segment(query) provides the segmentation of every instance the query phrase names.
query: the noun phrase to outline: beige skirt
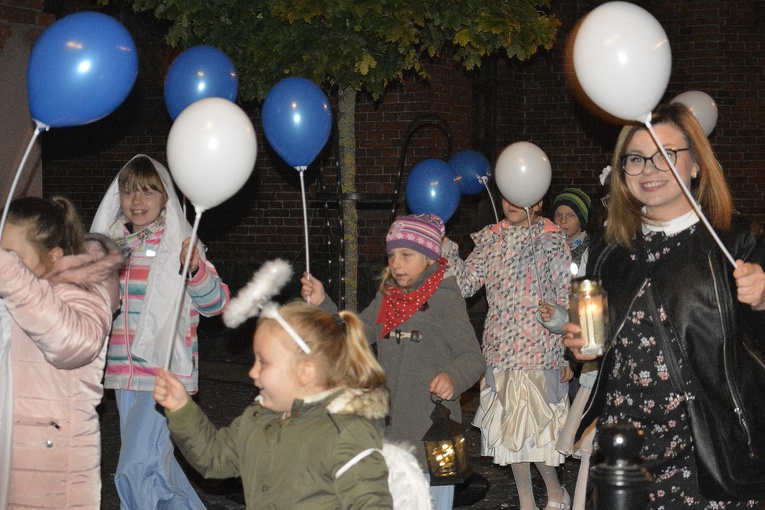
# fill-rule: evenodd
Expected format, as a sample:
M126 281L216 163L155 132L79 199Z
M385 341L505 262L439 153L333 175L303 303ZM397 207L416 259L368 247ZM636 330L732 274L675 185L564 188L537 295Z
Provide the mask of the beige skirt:
M472 424L481 428L481 455L493 457L494 464L504 465L522 462L542 462L550 466L557 466L564 462L565 458L555 447L568 412L568 398L564 391L562 398L554 403L548 403L545 371L507 370L493 369L496 392L486 384L485 378L481 380L480 404Z

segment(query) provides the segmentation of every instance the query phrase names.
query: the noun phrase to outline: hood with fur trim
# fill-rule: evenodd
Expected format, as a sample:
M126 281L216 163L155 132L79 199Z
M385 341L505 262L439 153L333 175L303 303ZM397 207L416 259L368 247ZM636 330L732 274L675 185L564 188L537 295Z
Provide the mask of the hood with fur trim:
M85 250L83 254L65 256L57 260L51 269L42 278L54 285L62 283L74 284L84 288L90 288L96 285L103 284L106 288L110 296L113 312L119 307L119 288L118 271L126 259L125 254L119 249L114 241L102 234L92 233L86 235L84 240Z
M389 393L387 388L360 389L356 388L333 388L303 399L294 401L292 406L291 415L296 416L306 409L323 405L330 414L340 414L355 415L373 420L386 418L389 413ZM258 395L255 399L255 403L262 405L262 396Z
M389 414L389 391L385 388L361 389L356 389L346 388L337 394L327 405L327 409L330 413L339 414L352 414L362 416L369 419L383 419Z

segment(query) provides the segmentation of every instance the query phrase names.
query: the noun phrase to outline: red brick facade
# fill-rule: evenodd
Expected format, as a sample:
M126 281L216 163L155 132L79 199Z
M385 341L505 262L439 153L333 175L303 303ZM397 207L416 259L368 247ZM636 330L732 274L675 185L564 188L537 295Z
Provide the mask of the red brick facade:
M479 77L445 60L432 68L430 82L407 81L391 90L378 104L361 97L356 118L358 192L387 193L393 190L405 131L412 120L426 114L437 114L447 121L452 131L452 152L480 146L492 162L503 147L520 139L535 143L549 155L554 175L547 202L564 187L574 185L600 198L599 174L607 163L619 127L590 114L574 97L564 75L567 36L574 24L597 2L581 0L553 0L552 9L563 22L554 50L540 53L527 63L497 61L496 75ZM765 173L759 171L765 150L762 125L765 120L765 2L688 0L683 2L643 1L666 30L672 52L673 68L666 101L687 90L702 90L716 100L720 115L710 139L729 178L738 210L765 221ZM135 153L147 153L165 162L165 138L170 126L158 79L144 76L141 68L136 88L123 106L107 118L91 125L42 134L44 194L62 193L76 200L88 220L118 168ZM299 182L295 171L285 166L265 144L257 105L246 106L258 133L259 150L255 173L237 196L202 216L201 236L208 245L210 258L231 278L248 277L261 262L276 257L287 257L303 270L303 229ZM360 279L368 279L383 263L384 238L389 222L389 209L360 203L359 224ZM495 219L486 196L464 197L446 232L461 243L464 254L471 248L468 234ZM320 276L327 256L323 211L313 196L320 186L316 168L307 172L311 226L312 270ZM406 171L425 157L443 157L447 139L436 127L427 127L417 131L408 148ZM324 184L334 191L333 147L324 152ZM331 209L332 249L337 251L336 209ZM369 300L360 296L361 305Z

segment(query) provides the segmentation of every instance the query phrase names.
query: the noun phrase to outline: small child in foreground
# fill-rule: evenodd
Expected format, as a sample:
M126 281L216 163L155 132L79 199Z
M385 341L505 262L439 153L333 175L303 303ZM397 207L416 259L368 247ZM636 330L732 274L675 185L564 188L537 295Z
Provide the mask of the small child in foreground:
M170 371L160 370L154 388L154 399L164 407L173 440L187 459L203 476L211 478L242 477L247 508L319 509L324 508L363 509L392 508L386 462L381 453L368 454L339 477L336 473L359 453L369 449L381 449L385 418L388 413L388 394L385 375L367 344L363 325L354 313L329 314L301 301L296 301L279 308L270 304L261 314L253 342L255 362L249 373L259 391L255 403L227 427L216 429Z

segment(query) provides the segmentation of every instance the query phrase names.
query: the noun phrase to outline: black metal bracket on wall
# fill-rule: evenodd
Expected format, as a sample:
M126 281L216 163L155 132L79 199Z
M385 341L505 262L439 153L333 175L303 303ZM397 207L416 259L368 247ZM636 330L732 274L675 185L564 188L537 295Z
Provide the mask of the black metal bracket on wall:
M343 216L343 203L349 201L362 202L369 208L379 210L389 209L390 213L390 223L394 222L399 206L400 199L402 195L401 188L407 161L407 155L410 143L416 133L422 128L435 126L443 133L446 143L443 159L447 160L451 154L452 148L452 133L449 124L440 116L436 114L426 114L412 120L405 131L402 143L399 150L399 160L394 190L389 193L342 193L339 163L337 173L336 191L331 193L325 191L323 183L319 184L319 190L315 196L315 200L321 202L324 213L325 232L324 237L328 249L327 264L327 279L326 292L333 296L340 309L345 309L345 230ZM335 204L337 208L337 220L339 228L339 240L338 267L339 275L337 289L332 284L333 266L331 226L330 215L331 204Z

